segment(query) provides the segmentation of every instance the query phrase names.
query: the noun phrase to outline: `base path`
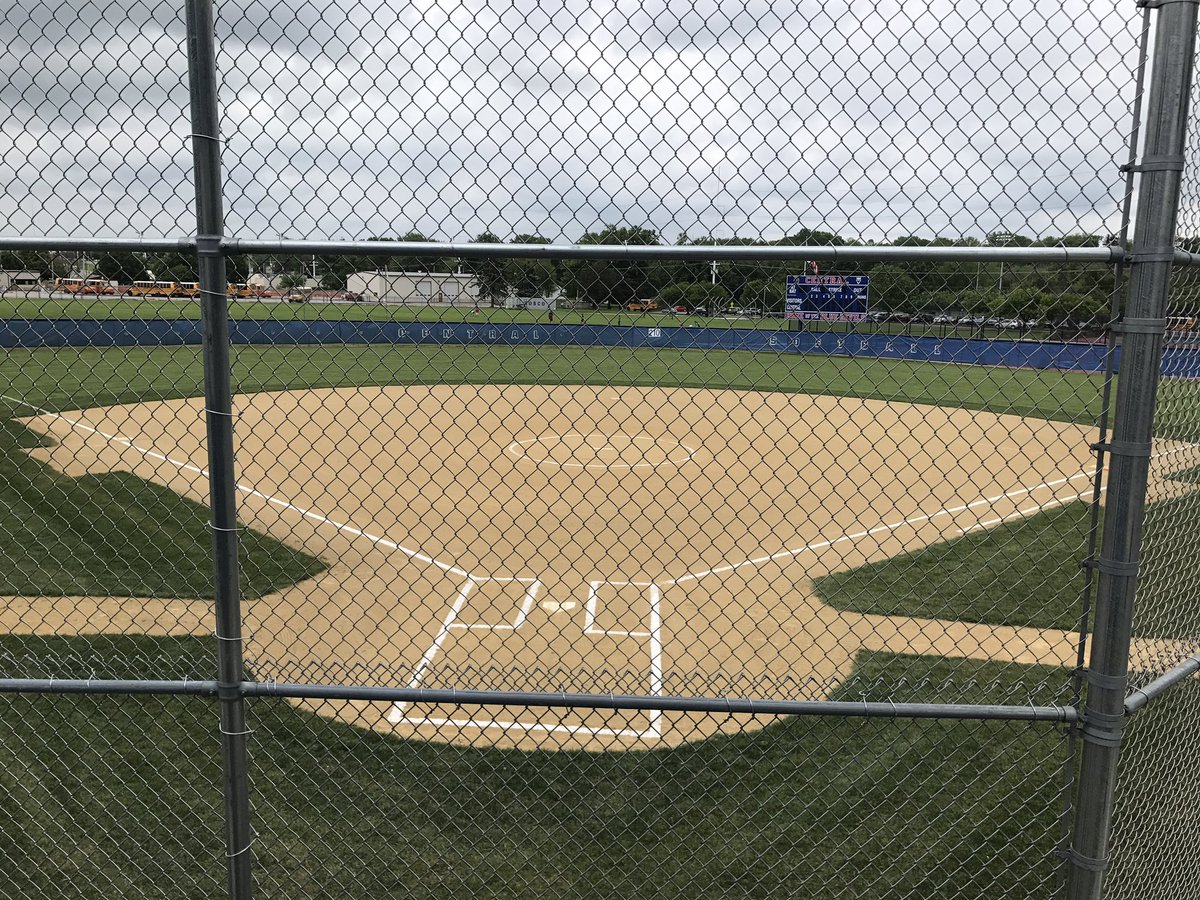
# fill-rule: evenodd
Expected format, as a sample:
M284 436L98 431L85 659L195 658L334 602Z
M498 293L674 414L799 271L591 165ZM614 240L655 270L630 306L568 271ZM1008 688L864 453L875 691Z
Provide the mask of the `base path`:
M851 398L692 389L442 385L312 390L235 397L239 515L247 525L324 559L328 572L246 606L247 657L260 679L479 689L823 698L847 677L861 649L1073 666L1079 639L1070 633L838 612L816 598L812 580L1072 501L1091 494L1092 429L1016 416ZM375 730L448 741L529 747L649 748L762 725L766 719L629 712L305 702L304 707ZM123 468L206 504L203 402L187 399L42 415L24 421L55 440L29 453L72 475Z

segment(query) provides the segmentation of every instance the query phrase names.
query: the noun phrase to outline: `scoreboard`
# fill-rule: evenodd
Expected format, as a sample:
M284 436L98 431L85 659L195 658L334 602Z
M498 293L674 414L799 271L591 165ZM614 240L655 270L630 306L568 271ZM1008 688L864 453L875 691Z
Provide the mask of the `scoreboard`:
M790 275L786 277L785 318L812 321L841 322L853 322L865 320L867 314L869 286L869 276L811 275Z

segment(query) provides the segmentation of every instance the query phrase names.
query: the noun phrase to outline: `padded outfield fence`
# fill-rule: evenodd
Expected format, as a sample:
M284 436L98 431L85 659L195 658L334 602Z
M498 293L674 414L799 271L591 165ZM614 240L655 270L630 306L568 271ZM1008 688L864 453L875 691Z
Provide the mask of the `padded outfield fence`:
M1186 898L1200 891L1200 578L1200 331L1195 2L1070 4L800 4L309 4L285 11L253 0L73 4L18 1L1 12L0 405L4 412L0 495L0 853L3 897L989 897ZM848 322L794 318L787 278L864 283L871 313Z

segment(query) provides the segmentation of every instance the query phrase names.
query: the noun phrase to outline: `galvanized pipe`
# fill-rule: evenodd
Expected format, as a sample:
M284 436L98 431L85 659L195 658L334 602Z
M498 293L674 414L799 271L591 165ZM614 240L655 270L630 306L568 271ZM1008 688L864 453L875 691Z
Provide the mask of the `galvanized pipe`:
M241 686L244 676L239 579L227 284L222 239L224 229L213 0L187 0L187 37L197 221L196 249L203 324L203 353L212 539L214 566L220 741L223 761L228 893L231 900L250 900L252 894L251 867L252 863L246 715Z
M1118 381L1111 441L1104 447L1111 457L1098 583L1087 695L1080 734L1083 744L1072 845L1067 854L1069 900L1100 900L1108 854L1119 755L1123 737L1132 620L1147 487L1154 409L1164 340L1166 300L1175 253L1173 245L1182 169L1198 10L1194 1L1163 4L1157 11L1154 58L1150 80L1138 204L1130 263L1130 288L1124 321L1138 324L1123 333L1121 375Z
M782 245L767 244L727 246L528 244L499 244L463 242L370 242L346 240L273 240L225 238L220 245L227 254L400 256L404 257L446 256L462 258L633 259L696 261L721 260L898 262L922 260L984 263L1073 264L1113 265L1127 260L1122 247L970 247L858 245ZM171 238L35 236L0 235L0 250L38 252L168 252L193 253L197 243L191 235ZM1175 266L1200 266L1200 254L1174 248Z
M1070 724L1076 722L1076 709L1067 706L982 704L908 703L860 701L805 701L720 697L700 697L440 689L307 684L245 681L238 686L243 696L303 699L344 700L415 704L518 706L537 708L569 708L830 717L1040 722ZM145 694L218 695L220 685L214 681L157 681L74 679L0 679L0 693L79 694Z
M1200 672L1200 653L1196 653L1146 686L1132 691L1126 699L1124 705L1127 715L1131 715L1141 710L1154 700L1184 680Z

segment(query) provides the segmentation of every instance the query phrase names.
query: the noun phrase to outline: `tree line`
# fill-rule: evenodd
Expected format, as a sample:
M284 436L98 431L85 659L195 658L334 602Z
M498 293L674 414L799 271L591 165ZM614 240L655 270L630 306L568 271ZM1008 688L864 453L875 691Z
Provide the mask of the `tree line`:
M637 260L461 259L454 257L400 257L384 253L365 256L229 256L226 261L228 279L244 283L251 272L266 270L298 283L315 269L318 282L327 289L344 289L350 273L367 270L402 270L434 273L469 272L479 281L481 299L494 305L509 297L557 295L593 307L623 307L639 299L654 298L663 306L703 307L712 312L733 306L754 307L766 313L783 312L786 275L802 273L803 263L754 260L719 261L714 268L709 260ZM952 312L1053 321L1090 322L1105 316L1113 286L1111 269L1097 265L1044 265L925 261L919 259L892 263L820 263L821 275L870 275L870 309L892 314ZM145 279L195 281L195 258L183 253L144 254L115 251L95 258L95 274L123 283ZM985 239L902 237L890 243L894 246L925 247L1031 246L1084 247L1103 243L1099 235L1075 234L1039 239L999 232ZM658 232L641 226L614 225L582 235L580 245L662 245ZM44 276L70 273L71 256L7 252L0 255L0 268L37 270ZM857 241L824 230L802 229L769 245L782 246L862 245ZM762 243L754 238L692 238L682 233L673 243L678 246L747 246ZM507 243L550 244L551 239L535 234L516 234ZM367 240L430 241L423 233L411 231L396 238L372 237ZM477 243L505 243L498 235L487 231L473 238Z

